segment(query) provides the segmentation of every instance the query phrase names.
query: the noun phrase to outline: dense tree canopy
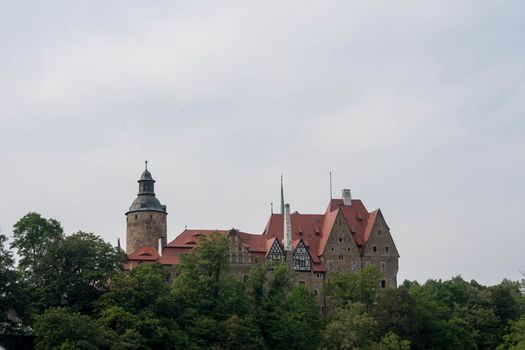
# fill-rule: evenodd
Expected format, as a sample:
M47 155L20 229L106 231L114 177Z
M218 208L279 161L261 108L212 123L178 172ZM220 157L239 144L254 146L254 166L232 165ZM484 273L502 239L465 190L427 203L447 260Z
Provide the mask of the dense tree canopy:
M429 280L423 284L406 281L399 288L380 289L380 272L375 268L366 268L354 273L334 273L326 286L327 308L322 312L312 292L296 282L294 273L288 272L285 264L261 264L251 270L247 280L237 278L229 271L227 238L218 234L201 238L198 246L182 257L181 263L173 271L157 263L140 265L127 272L119 270L125 256L121 250L112 247L95 234L80 232L65 236L58 221L44 218L35 213L29 213L15 224L12 245L21 259L16 267L12 252L6 249L7 238L0 234L0 334L35 334L37 349L247 349L352 349L375 350L442 349L525 349L525 303L523 282L503 281L495 286L488 287L456 277L446 281Z

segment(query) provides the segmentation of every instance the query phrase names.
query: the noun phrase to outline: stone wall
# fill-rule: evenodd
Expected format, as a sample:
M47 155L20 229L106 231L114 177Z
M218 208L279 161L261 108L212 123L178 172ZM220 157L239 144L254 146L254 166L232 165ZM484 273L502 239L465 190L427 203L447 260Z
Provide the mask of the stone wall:
M127 224L126 239L126 252L129 254L133 252L140 247L146 245L152 246L158 249L158 239L161 238L163 247L167 244L167 230L166 213L154 211L138 211L136 212L131 212L126 215Z

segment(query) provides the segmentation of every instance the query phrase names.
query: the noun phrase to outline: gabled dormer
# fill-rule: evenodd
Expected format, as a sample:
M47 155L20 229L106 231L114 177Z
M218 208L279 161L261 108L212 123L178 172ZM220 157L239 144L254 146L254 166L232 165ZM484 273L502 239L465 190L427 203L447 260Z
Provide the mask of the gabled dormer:
M272 242L269 250L266 256L266 261L268 261L272 264L277 262L284 261L286 260L285 256L285 252L283 247L277 239L273 238L272 237Z
M293 253L293 267L294 271L311 271L312 261L311 257L307 248L303 240L301 238L296 246L296 247Z

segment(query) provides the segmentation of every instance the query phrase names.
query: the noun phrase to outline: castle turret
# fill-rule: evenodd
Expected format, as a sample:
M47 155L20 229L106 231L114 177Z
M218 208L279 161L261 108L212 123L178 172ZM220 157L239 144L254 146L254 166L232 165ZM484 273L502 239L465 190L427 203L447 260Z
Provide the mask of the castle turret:
M167 243L167 233L166 206L161 204L159 200L155 197L154 186L155 182L147 168L147 160L146 167L139 180L139 190L137 198L135 199L126 214L127 225L126 238L126 251L129 255L140 247L147 245L162 249Z

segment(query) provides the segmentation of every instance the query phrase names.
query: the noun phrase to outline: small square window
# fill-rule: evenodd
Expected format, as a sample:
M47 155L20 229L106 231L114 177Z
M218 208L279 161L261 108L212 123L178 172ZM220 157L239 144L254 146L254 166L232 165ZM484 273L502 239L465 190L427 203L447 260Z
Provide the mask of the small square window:
M331 251L334 251L334 247L333 248L332 246Z
M306 283L306 281L302 280L300 280L298 281L299 285L303 285L303 287Z
M344 260L344 255L343 254L339 254L338 256L338 260Z
M314 289L313 292L314 296L318 296L319 295L319 291L316 289Z
M316 278L321 279L322 278L322 274L320 273L316 273Z
M386 264L385 262L381 262L380 264L380 268L381 272L385 272L386 270Z
M349 248L348 246L347 251L350 252L351 250L350 246Z
M387 245L385 248L385 253L388 254L389 252L389 248Z
M344 241L343 236L339 236L338 241L339 243L343 243Z
M375 246L373 246L373 251L376 252L377 252L377 247Z
M381 288L385 288L386 286L386 281L385 280L381 280L380 285Z

